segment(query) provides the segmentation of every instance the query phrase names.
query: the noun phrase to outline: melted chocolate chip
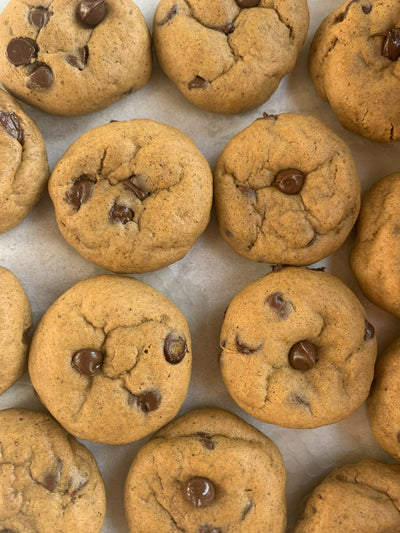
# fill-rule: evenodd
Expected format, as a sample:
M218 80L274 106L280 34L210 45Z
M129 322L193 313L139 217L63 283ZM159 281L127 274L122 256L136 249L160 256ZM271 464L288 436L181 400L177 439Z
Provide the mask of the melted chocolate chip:
M236 341L236 347L239 352L245 355L249 355L261 349L262 345L262 344L255 348L251 347L250 347L242 342L238 334L236 337L235 343Z
M23 132L20 122L17 116L14 112L6 112L0 111L0 125L6 130L8 134L14 138L23 146L24 143Z
M7 58L12 64L16 66L27 65L36 57L38 49L36 43L33 39L29 38L20 37L11 39L7 46L6 53Z
M29 22L33 25L40 29L45 26L48 22L53 13L46 8L42 6L32 7L29 12L28 17Z
M89 51L87 46L80 48L77 51L77 55L67 55L66 57L66 61L72 66L79 69L79 70L83 70L85 67L87 63L88 55Z
M61 475L62 469L62 461L59 457L57 460L57 464L56 471L54 472L48 472L44 477L41 484L45 487L48 491L53 492L57 489Z
M202 432L197 432L196 435L204 447L209 450L214 450L215 448L215 444L212 440L210 435L206 433Z
M109 217L113 223L120 222L125 225L126 224L134 219L134 214L133 210L126 206L121 205L116 202L111 208L109 213Z
M252 188L241 185L237 185L237 189L243 194L249 198L253 200L256 200L257 198L256 193Z
M134 174L127 180L124 183L125 188L132 191L140 201L144 201L146 198L150 196L149 192L138 186L138 178L140 177Z
M293 195L299 193L304 185L304 181L305 177L303 173L296 169L287 169L279 172L275 177L274 181L274 185L282 192L288 195Z
M193 506L197 508L210 506L213 502L215 498L215 491L214 487L212 483L209 479L202 477L196 477L187 481L184 487L184 492L186 500L190 502Z
M77 179L69 190L66 194L65 199L69 203L77 210L85 203L91 198L95 183L85 175L83 175Z
M79 5L78 10L78 15L81 20L88 25L93 27L98 25L105 18L107 11L107 5L105 0L82 0Z
M201 525L198 530L198 533L222 533L222 529L218 527L213 527L215 526L204 524L206 525Z
M318 352L317 348L314 344L307 340L303 340L293 345L289 353L289 363L294 369L304 371L312 369L315 365L318 359Z
M260 0L236 0L236 3L240 6L238 7L246 8L255 7L259 5Z
M187 344L185 339L181 337L174 337L173 334L168 334L164 342L164 357L169 363L174 365L180 363L183 359L188 351Z
M196 76L189 82L188 86L189 90L207 87L208 83L205 79L199 76Z
M244 520L251 509L253 505L253 504L250 500L245 506L242 511L241 515L241 519Z
M396 61L400 56L400 28L394 28L385 32L377 33L372 36L383 36L384 38L382 50L382 56L386 57L392 61Z
M269 305L276 313L280 319L286 319L289 315L292 309L292 304L284 299L283 294L279 292L276 292L268 296L267 301Z
M161 403L161 394L157 391L147 391L136 395L131 393L128 401L131 405L136 404L142 411L146 413L151 412L157 410Z
M54 79L53 74L50 68L46 65L43 64L36 67L33 71L30 77L27 82L27 88L49 88L52 84Z
M373 326L369 321L365 319L365 325L364 342L373 338L375 334L375 331Z
M174 3L170 10L167 14L158 24L160 26L161 26L165 24L171 20L177 13L177 4Z
M93 377L99 373L102 365L104 357L102 352L98 350L87 348L89 349L82 349L74 353L72 357L71 362L72 367L82 374L88 376Z

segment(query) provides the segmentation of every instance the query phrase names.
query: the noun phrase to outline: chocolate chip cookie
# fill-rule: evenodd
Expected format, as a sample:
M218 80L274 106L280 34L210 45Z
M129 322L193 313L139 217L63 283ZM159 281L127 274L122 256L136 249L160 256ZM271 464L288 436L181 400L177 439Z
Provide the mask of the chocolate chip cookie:
M344 418L360 406L368 395L373 376L376 353L376 340L373 327L367 320L364 309L352 291L337 278L325 272L304 268L286 267L275 269L265 277L250 284L237 294L228 307L222 327L220 344L222 350L220 362L223 379L234 400L246 411L262 421L292 428L312 428L334 423Z
M270 439L235 415L221 409L205 408L188 413L164 427L140 450L129 471L125 486L125 508L130 532L147 533L185 531L196 533L250 532L284 533L286 523L285 481L286 475L280 452Z
M395 533L400 531L400 464L386 464L374 459L367 459L355 464L346 465L335 469L314 489L306 502L304 511L293 533Z
M86 448L62 429L52 417L47 414L15 408L0 411L0 523L2 533L35 533L68 533L75 532L100 533L105 515L105 492L102 478L94 458Z
M227 144L219 158L214 173L215 202L221 235L238 254L255 261L300 265L312 264L329 255L341 246L355 223L360 207L360 183L353 158L347 145L326 126L314 117L297 114L265 115L240 132Z
M373 303L400 318L400 294L398 258L400 253L399 235L400 231L399 215L400 207L400 173L396 173L380 179L371 188L364 197L357 226L356 243L351 255L351 267L364 293Z
M267 101L276 90L282 78L294 68L297 57L306 37L309 21L309 14L306 0L161 0L155 13L153 28L153 42L160 65L166 74L176 85L185 98L200 108L217 113L234 114L257 107Z
M45 189L50 172L48 167L46 147L40 132L35 122L29 118L13 97L0 89L0 163L1 167L0 196L2 208L0 212L0 234L5 232L16 226L24 219L39 200Z
M47 311L40 322L33 338L29 356L29 372L33 385L41 400L64 428L78 438L112 444L121 444L137 440L159 428L175 416L186 396L191 372L191 343L189 330L184 316L165 296L149 286L130 277L104 275L81 281L64 293Z
M212 201L212 175L208 164L191 139L175 128L149 120L137 120L115 122L95 128L82 136L70 147L55 167L49 182L49 191L55 207L58 225L63 236L83 257L111 271L129 273L145 272L159 269L181 259L189 250L206 227L209 220Z
M329 103L343 126L352 131L375 141L387 142L400 140L400 88L398 59L400 55L400 4L391 0L347 0L323 21L316 33L310 51L310 71L318 94Z
M64 115L80 115L102 109L126 95L142 88L150 76L152 64L150 35L143 16L132 0L11 0L0 16L0 82L18 98L49 113Z
M28 338L27 334L32 325L32 315L29 301L19 281L13 273L6 268L0 267L0 356L1 360L0 369L0 395L4 392L16 382L22 375L26 369L27 364L28 346Z

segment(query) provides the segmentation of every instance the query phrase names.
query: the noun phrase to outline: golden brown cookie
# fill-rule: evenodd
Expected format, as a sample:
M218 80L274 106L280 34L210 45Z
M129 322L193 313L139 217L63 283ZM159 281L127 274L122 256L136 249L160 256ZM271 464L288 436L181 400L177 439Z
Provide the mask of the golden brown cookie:
M20 0L11 0L0 16L0 82L18 98L49 113L64 115L79 115L102 109L119 99L142 88L150 77L152 62L150 34L142 13L132 0L32 0L28 2Z
M66 292L48 309L39 324L33 338L29 356L29 372L33 385L41 400L63 427L72 434L83 439L112 444L121 444L138 440L170 421L177 413L186 396L191 372L191 338L186 320L178 308L163 295L149 286L130 277L103 275L81 281Z
M157 533L185 531L193 533L258 533L262 532L281 533L285 532L286 518L285 483L286 475L280 452L270 439L235 415L221 409L205 408L188 413L172 422L160 431L140 450L129 471L125 486L125 507L129 528L132 533Z
M145 272L160 269L182 258L189 250L206 227L209 220L212 200L212 174L207 162L191 139L175 128L149 120L138 119L125 122L114 122L93 129L81 136L67 151L57 164L50 178L49 191L55 207L58 225L65 239L85 258L111 271L124 273Z
M32 316L30 304L22 286L14 274L5 268L0 267L0 355L1 359L0 372L0 395L4 392L16 382L22 375L26 369L27 365L28 345L27 332L32 326Z
M400 530L400 464L386 464L374 459L366 459L356 464L347 465L334 469L313 491L306 501L305 508L300 519L295 528L294 533L396 533Z
M39 200L45 189L50 172L48 167L46 147L40 132L35 122L29 118L12 96L0 89L0 163L1 167L0 196L2 207L0 213L0 233L4 233L16 226L24 219Z
M330 129L314 117L297 114L265 115L240 132L227 144L219 158L214 173L215 202L221 235L242 256L255 261L300 265L312 264L331 254L342 245L355 223L360 207L360 183L353 158L347 145Z
M309 23L307 0L161 0L155 14L153 28L153 40L156 53L162 69L188 100L200 108L218 113L233 114L257 107L269 99L278 87L282 78L294 68L297 57L306 37Z
M233 399L246 411L256 418L266 422L293 428L312 428L334 423L346 417L363 403L368 395L373 376L376 353L376 340L373 327L367 320L364 309L352 291L337 278L327 273L305 268L287 267L282 269L277 268L265 277L250 284L236 295L227 309L221 332L221 345L222 351L220 361L222 376Z
M100 533L105 515L105 493L103 481L95 460L91 453L75 439L66 433L52 417L47 414L15 408L0 411L0 523L2 533L70 533L75 532Z

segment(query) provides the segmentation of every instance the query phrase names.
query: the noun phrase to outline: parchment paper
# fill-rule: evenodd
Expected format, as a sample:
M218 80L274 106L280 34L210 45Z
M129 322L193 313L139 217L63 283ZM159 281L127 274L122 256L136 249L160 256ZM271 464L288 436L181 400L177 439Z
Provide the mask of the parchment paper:
M179 414L203 406L217 406L233 411L268 435L278 446L283 456L287 472L288 527L293 526L298 503L333 467L372 456L382 460L392 461L375 443L369 427L365 405L340 423L312 430L290 430L259 422L240 409L229 396L221 377L217 361L219 349L219 334L224 312L233 296L246 285L270 271L270 266L251 262L240 257L219 236L214 213L207 229L184 259L160 271L136 276L169 297L185 314L192 333L194 362L189 393ZM364 191L380 177L400 170L400 148L398 144L385 145L371 142L343 129L328 105L317 96L308 72L308 54L312 36L323 18L341 4L341 0L309 0L311 20L307 41L299 57L295 70L282 81L278 90L266 104L253 111L236 116L226 117L205 112L188 103L162 72L156 61L150 81L145 88L102 111L86 116L70 118L54 117L24 105L25 110L37 123L45 139L51 169L74 140L91 128L115 120L147 118L173 125L192 137L213 168L219 154L230 139L264 112L270 113L297 112L313 114L329 126L348 143L354 155ZM35 325L49 306L66 290L80 280L106 271L86 261L65 242L58 230L51 201L46 195L27 218L16 228L0 236L0 264L12 270L23 284L32 305ZM106 484L108 504L103 533L127 533L123 504L123 486L128 469L135 455L145 440L122 446L112 446L83 442L95 455ZM380 351L399 335L398 320L378 308L364 298L349 267L349 253L353 244L353 234L341 249L319 264L348 284L361 299L376 330ZM26 375L0 398L0 408L16 406L43 410ZM157 0L136 0L150 28ZM0 0L0 12L6 6L6 0Z

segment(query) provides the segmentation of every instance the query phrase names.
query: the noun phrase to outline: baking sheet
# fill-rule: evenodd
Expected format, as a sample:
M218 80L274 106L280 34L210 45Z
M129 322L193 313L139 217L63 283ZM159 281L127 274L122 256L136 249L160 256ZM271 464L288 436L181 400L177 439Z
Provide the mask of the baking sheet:
M230 397L223 383L218 366L219 334L224 312L233 296L246 285L269 271L269 266L251 262L238 256L219 235L214 213L208 228L184 259L160 271L136 276L165 294L182 310L188 320L193 340L193 369L189 392L180 414L202 406L222 407L234 412L258 428L274 441L282 453L287 471L288 528L293 526L297 506L302 497L312 488L335 466L369 457L392 461L376 444L371 434L364 405L342 422L312 430L290 430L257 421L238 407ZM272 114L296 112L313 114L329 126L348 143L354 155L364 191L380 177L400 170L400 148L398 144L385 145L371 142L343 129L328 105L316 95L307 68L309 48L313 34L324 17L341 4L341 0L309 0L311 19L308 37L294 71L283 79L277 91L266 104L253 111L236 116L225 117L199 110L185 100L162 72L156 61L150 81L143 89L102 111L87 116L68 118L51 116L24 105L25 110L37 123L46 142L51 170L72 142L89 129L113 120L126 120L130 118L147 118L172 125L191 136L212 167L227 142L237 133L265 112ZM54 300L80 279L107 272L86 261L65 242L58 230L51 201L46 195L26 219L16 228L0 236L0 264L12 270L24 286L32 306L35 325ZM121 447L84 442L96 458L105 481L108 503L103 533L128 533L123 507L123 486L128 469L136 453L147 439ZM318 264L347 283L361 299L376 330L380 351L399 335L398 320L366 300L362 295L349 267L349 253L353 245L353 234L339 251ZM18 406L35 409L43 409L33 390L27 375L0 397L0 408ZM157 0L136 0L150 28ZM0 0L0 12L8 2Z

